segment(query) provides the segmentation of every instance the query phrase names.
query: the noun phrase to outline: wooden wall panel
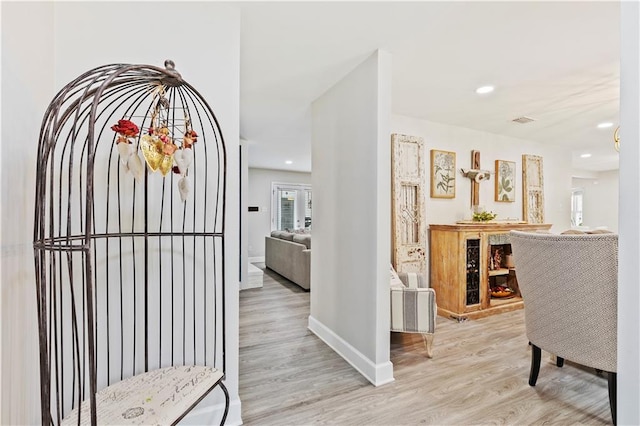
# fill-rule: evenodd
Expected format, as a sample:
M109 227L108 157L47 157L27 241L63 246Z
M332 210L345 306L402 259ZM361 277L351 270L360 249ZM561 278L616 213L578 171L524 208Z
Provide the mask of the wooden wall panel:
M392 134L392 231L393 265L398 272L416 272L424 274L426 270L426 234L425 199L426 177L425 170L426 160L424 156L424 147L422 138L399 134Z

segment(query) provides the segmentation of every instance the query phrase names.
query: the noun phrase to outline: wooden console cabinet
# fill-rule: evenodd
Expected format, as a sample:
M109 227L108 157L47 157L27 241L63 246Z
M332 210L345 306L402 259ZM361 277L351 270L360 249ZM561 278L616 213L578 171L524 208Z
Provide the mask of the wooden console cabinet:
M430 225L430 282L436 293L439 315L460 320L473 319L522 308L523 304L517 283L515 270L507 266L507 255L512 254L508 235L510 230L533 231L550 230L551 224L504 223L477 223L473 222L447 225L434 224ZM514 292L506 297L493 297L491 289L499 286L509 287Z

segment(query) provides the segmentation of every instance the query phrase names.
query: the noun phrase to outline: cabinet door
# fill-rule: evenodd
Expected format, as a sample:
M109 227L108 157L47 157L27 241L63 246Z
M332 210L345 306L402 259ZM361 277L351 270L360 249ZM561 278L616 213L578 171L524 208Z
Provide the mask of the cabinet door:
M482 249L483 245L479 235L464 238L464 252L463 257L465 261L465 280L463 293L465 298L465 312L477 310L481 308L481 304L483 300L482 287L484 271Z

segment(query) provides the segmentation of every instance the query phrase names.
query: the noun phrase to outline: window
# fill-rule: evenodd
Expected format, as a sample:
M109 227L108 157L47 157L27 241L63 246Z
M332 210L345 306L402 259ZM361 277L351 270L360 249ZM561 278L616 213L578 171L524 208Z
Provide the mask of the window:
M584 192L582 188L572 188L571 203L571 226L583 226L583 196Z
M272 189L271 230L289 230L304 229L308 230L311 228L312 198L311 185L300 184L272 183Z

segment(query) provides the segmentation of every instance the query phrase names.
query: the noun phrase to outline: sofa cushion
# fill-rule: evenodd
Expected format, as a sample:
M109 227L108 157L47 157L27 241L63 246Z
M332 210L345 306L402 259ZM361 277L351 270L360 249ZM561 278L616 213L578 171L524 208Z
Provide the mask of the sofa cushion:
M293 241L293 239L295 235L294 233L286 232L282 232L279 238L285 240L289 241Z
M588 234L609 234L613 233L613 232L606 229L593 229L595 230L587 231Z
M587 233L583 231L575 229L569 229L562 232L561 231L561 235L582 235Z
M292 242L296 242L305 245L307 249L311 249L311 235L309 234L294 234Z
M272 231L271 232L271 237L276 238L280 238L284 231L276 230Z

